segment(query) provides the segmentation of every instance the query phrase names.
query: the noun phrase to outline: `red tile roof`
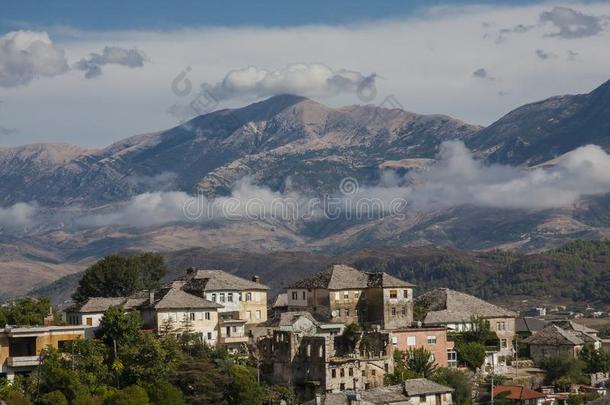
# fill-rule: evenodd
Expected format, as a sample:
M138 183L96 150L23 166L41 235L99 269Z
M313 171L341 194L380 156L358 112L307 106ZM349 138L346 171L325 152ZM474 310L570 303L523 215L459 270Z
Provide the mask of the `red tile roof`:
M494 397L500 396L507 399L514 400L528 400L541 398L545 398L545 394L532 390L523 386L512 386L501 385L494 387L493 392ZM506 391L510 394L505 395Z

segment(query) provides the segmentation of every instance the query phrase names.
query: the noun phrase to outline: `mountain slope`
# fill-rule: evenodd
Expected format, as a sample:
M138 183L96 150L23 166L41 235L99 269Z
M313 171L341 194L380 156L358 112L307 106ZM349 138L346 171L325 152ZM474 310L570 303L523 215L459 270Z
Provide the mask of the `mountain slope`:
M610 80L588 94L559 96L517 108L471 138L466 142L468 146L486 157L488 161L512 164L534 165L550 160L583 145L596 144L610 152Z

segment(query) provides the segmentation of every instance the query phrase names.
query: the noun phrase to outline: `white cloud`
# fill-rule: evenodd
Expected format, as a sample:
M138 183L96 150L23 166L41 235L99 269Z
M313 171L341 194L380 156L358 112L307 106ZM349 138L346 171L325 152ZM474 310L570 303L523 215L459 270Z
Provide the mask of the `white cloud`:
M0 230L15 231L24 228L33 224L35 215L37 208L35 204L21 203L17 203L5 208L0 207Z
M29 84L34 79L40 77L51 77L65 73L69 68L64 52L53 44L46 32L14 31L6 34L0 38L0 87L12 87Z
M540 21L543 23L550 23L558 30L548 35L555 36L570 39L597 35L603 30L602 17L593 15L587 15L580 11L567 7L555 7L551 10L540 13Z
M130 68L142 67L146 58L145 54L141 51L137 49L127 49L119 47L115 47L105 46L101 54L95 53L91 53L88 58L83 58L75 64L75 68L79 70L85 71L85 77L88 79L96 77L102 74L101 66L112 64L129 67Z

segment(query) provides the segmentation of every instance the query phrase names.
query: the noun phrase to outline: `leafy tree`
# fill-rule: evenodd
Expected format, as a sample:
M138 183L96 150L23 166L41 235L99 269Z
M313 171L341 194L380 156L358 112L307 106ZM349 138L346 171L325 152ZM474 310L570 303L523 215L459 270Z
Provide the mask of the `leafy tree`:
M176 359L170 357L163 347L160 341L153 334L142 333L132 343L121 345L119 349L118 355L123 365L121 372L121 380L123 385L148 383L150 384L157 383L168 378L169 374L173 371Z
M42 325L44 319L52 308L50 301L46 298L37 298L26 297L17 300L7 305L0 307L0 328L4 327L8 324L22 326L35 326ZM61 319L58 311L54 310L53 313L55 323L60 325Z
M585 371L588 373L606 372L610 371L610 356L607 352L602 349L595 349L591 343L586 343L580 352L578 357L585 363Z
M103 405L104 400L100 396L96 396L89 394L78 394L74 401L73 400L72 405Z
M80 393L85 393L87 389L81 382L77 373L64 365L61 353L57 350L49 346L42 353L42 357L43 361L40 367L40 379L37 383L36 391L40 393L49 393L55 391L60 391L71 403Z
M115 255L107 256L87 269L79 282L79 286L73 295L73 299L78 302L82 302L91 297L108 297L127 296L141 290L158 288L162 277L167 273L167 268L161 255L150 253L145 253L140 255L126 257Z
M7 405L33 405L33 402L23 393L17 390L8 392L6 395L0 397L1 399L5 401Z
M230 375L233 381L229 384L226 396L229 404L234 405L260 405L264 397L263 389L258 384L254 376L247 367L239 365L231 366Z
M554 356L544 358L541 363L541 367L545 372L545 383L557 385L563 388L567 387L571 384L586 382L586 380L583 375L583 371L585 364L582 360L570 358L569 356Z
M209 359L189 359L180 365L177 370L174 377L173 382L185 395L189 403L198 405L217 404L221 404L225 403L224 393L231 380L230 376L225 373L220 372L216 365Z
M38 405L68 405L68 401L61 391L56 390L48 393L41 396L40 400L38 401Z
M119 346L126 345L130 345L138 339L142 333L141 328L141 321L139 316L136 312L125 313L122 307L110 307L104 314L100 321L100 325L98 331L99 336L109 347L113 347L115 343Z
M482 366L484 362L486 353L486 348L482 343L476 342L456 342L456 349L458 354L458 358L465 363L468 368L474 371Z
M394 365L394 369L393 373L389 374L385 374L384 379L384 385L394 385L399 384L408 379L418 378L417 376L413 371L409 370L405 358L406 360L405 352L396 349L393 353Z
M151 404L156 405L163 405L167 404L178 405L186 405L185 401L184 396L180 390L173 385L166 381L161 381L154 384L147 385L147 391Z
M64 357L64 367L70 368L76 372L82 384L92 393L103 394L107 390L107 385L111 383L112 377L106 361L109 356L109 348L97 340L89 339L80 339L68 342L67 343L64 350L68 356Z
M281 404L283 400L287 405L297 405L297 399L296 395L292 386L273 385L268 387L266 397L268 403L273 404Z
M439 368L435 374L431 379L436 382L450 387L454 389L453 398L454 405L470 405L472 402L472 384L469 378L461 371L455 369L443 368Z
M406 364L408 369L413 373L419 377L425 378L429 378L433 376L437 368L431 352L422 347L413 349L411 347L406 353Z
M104 405L149 405L150 403L148 395L145 389L137 385L133 385L120 390L115 391L104 403Z

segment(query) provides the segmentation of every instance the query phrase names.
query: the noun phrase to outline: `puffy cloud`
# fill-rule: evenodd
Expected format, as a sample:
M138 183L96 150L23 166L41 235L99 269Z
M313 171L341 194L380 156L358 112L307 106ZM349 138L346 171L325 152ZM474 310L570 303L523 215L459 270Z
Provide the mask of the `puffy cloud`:
M85 77L88 79L96 77L102 74L102 66L110 64L125 66L131 68L142 67L146 58L144 53L137 49L127 49L119 47L115 47L105 46L101 54L95 53L91 53L88 58L83 58L75 64L75 68L85 72Z
M0 38L0 87L14 87L28 84L37 77L51 77L65 73L69 69L67 61L63 50L56 47L45 32L21 31L14 31L6 34Z
M555 7L550 11L545 11L540 14L540 21L543 23L549 23L559 30L548 35L552 36L556 36L570 39L597 35L603 30L602 17L592 15L588 15L568 7Z
M223 100L244 97L261 98L279 94L291 94L322 97L335 95L348 92L356 92L359 86L365 86L374 85L375 75L366 76L359 72L344 69L334 70L324 64L314 63L312 64L293 64L281 69L273 71L262 69L252 66L232 71L227 74L222 81L212 86L204 84L204 88L217 100Z
M33 224L34 220L34 216L37 210L36 204L18 203L5 208L0 207L0 230L15 231Z
M610 192L610 156L600 147L593 145L581 147L562 156L554 166L525 169L502 165L487 165L475 158L462 142L447 142L442 145L438 162L425 171L414 175L411 180L415 185L409 187L408 198L412 208L420 210L428 210L468 204L487 207L506 208L541 209L565 207L571 205L583 196L604 194Z

